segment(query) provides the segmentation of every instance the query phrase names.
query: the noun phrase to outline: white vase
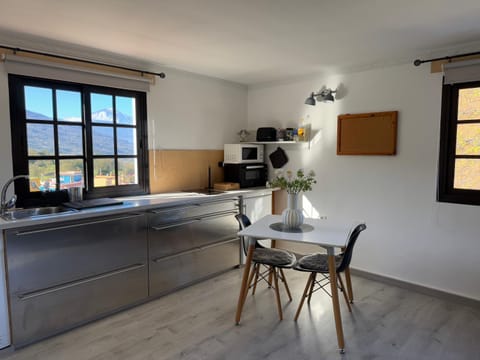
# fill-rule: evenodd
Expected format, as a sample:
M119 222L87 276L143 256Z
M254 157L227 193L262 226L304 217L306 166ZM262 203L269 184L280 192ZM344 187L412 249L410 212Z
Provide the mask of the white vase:
M298 209L298 193L288 193L287 204L287 208L283 210L282 215L282 221L286 228L291 229L297 229L303 224L304 218L302 209Z

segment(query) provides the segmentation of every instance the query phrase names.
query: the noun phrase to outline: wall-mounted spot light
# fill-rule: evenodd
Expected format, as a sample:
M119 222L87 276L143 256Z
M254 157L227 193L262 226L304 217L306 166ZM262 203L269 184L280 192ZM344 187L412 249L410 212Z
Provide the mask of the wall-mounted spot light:
M319 92L315 94L313 91L310 96L305 100L305 104L314 106L315 104L316 106L316 101L325 102L331 101L332 103L335 99L333 95L333 94L337 92L337 90L333 90L329 88L322 88Z

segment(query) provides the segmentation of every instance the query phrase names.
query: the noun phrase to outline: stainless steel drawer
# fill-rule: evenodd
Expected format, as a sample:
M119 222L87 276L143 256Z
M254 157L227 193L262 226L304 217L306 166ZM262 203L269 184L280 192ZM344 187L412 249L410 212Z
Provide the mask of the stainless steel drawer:
M125 214L125 215L72 223L64 223L48 227L40 227L11 230L6 231L6 250L9 290L11 294L16 295L61 284L96 275L137 263L147 263L147 235L145 214Z
M149 230L149 236L150 258L155 259L186 251L236 237L238 230L238 224L234 216L238 213L237 210L232 210L222 213L218 213L201 218L184 220L174 223L165 224L160 226L151 226Z
M159 259L151 260L150 265L150 296L157 296L174 290L234 267L239 264L239 239L237 238L225 242L194 250L188 252Z
M147 264L135 264L128 267L107 273L46 289L42 289L38 291L10 296L12 339L13 344L18 347L74 327L126 306L136 303L148 297L148 287Z
M239 201L236 197L235 199L226 199L195 204L191 204L184 206L179 206L163 208L149 211L149 215L148 222L151 227L156 227L179 222L181 220L185 221L191 219L196 219L213 214L217 213L233 211L239 211Z

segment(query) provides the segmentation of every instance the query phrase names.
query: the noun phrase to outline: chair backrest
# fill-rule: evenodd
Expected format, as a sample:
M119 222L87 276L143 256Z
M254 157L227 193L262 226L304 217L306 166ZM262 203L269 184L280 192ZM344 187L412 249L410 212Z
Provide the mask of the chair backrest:
M351 233L348 240L347 246L343 254L343 257L341 262L337 269L337 272L342 272L348 267L349 267L352 257L353 251L354 246L358 238L359 234L367 228L366 224L362 223L362 224L357 225Z
M236 214L235 217L239 224L241 230L242 230L251 225L251 221L250 220L246 215L242 214ZM246 236L241 236L242 248L245 255L247 255L248 242L249 242L250 237Z
M242 230L251 225L251 221L250 220L246 215L242 214L236 214L235 217L240 225L240 229ZM245 255L247 255L247 253L250 237L246 236L242 236L241 239L242 243L242 247ZM257 241L255 241L255 248L265 248Z

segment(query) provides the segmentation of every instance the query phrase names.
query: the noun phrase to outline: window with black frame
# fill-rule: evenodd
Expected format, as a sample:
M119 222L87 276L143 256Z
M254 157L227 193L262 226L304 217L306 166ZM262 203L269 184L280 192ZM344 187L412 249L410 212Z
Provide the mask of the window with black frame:
M480 80L471 82L455 82L443 85L442 116L440 150L438 186L438 200L448 202L480 205Z
M9 74L13 162L14 174L28 174L30 178L23 188L15 189L20 201L41 192L50 192L79 186L84 188L87 198L107 197L148 193L148 155L146 147L147 141L146 94L142 92L39 79Z

